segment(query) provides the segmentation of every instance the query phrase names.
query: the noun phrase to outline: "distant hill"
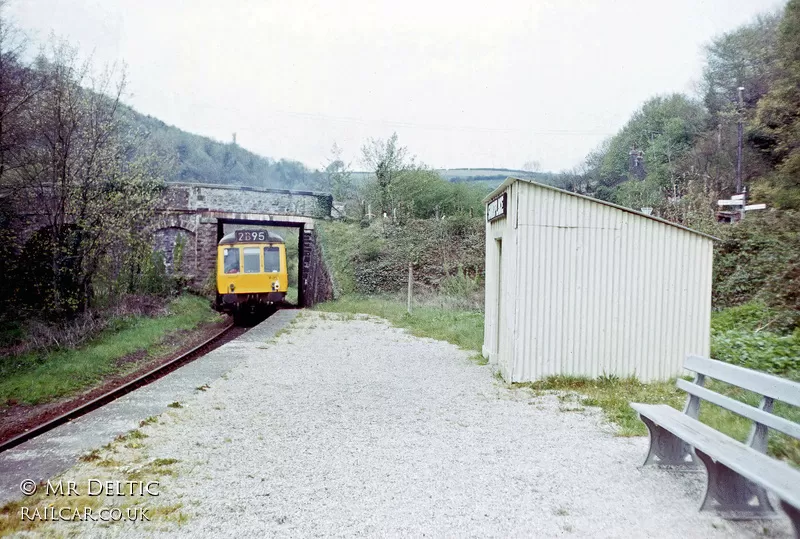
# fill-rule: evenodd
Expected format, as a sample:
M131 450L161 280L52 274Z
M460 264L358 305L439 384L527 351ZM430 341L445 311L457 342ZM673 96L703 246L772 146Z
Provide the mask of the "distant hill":
M516 169L494 168L453 168L449 169L437 169L438 173L444 178L453 183L470 183L479 185L489 191L494 189L510 176L529 179L552 185L556 183L555 174L542 172L530 172ZM352 177L357 183L365 181L371 176L372 172L361 171L352 173Z
M328 191L323 173L309 169L300 162L287 159L276 160L253 153L231 142L225 143L206 137L186 132L151 116L144 115L127 106L121 111L124 119L133 129L149 134L142 152L155 153L174 158L175 164L166 181L206 183L301 190Z
M531 172L522 170L501 168L454 168L452 169L440 169L439 172L445 178L452 181L483 181L488 179L501 177L505 179L510 176L519 177L533 177L545 174L546 173Z
M442 176L450 181L455 183L464 182L474 183L485 186L488 190L492 190L498 186L509 177L514 177L534 180L542 183L553 184L554 173L532 172L514 169L492 168L462 168L460 169L443 169L438 171Z
M122 113L125 120L132 128L149 135L143 152L160 154L174 159L175 165L167 176L167 181L178 182L189 182L329 192L330 188L323 172L307 168L303 163L288 159L274 159L253 153L231 142L221 142L211 138L189 133L151 116L142 114L124 105ZM467 182L479 185L489 191L495 188L509 176L534 179L543 183L552 183L553 174L501 168L452 168L437 170L442 177L453 183ZM361 184L372 176L372 172L356 171L351 174L356 184Z

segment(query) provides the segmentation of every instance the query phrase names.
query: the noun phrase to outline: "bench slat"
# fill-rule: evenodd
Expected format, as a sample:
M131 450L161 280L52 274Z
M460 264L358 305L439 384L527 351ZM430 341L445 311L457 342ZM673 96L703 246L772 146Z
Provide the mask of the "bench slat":
M749 447L731 438L667 405L653 405L637 403L630 403L633 409L695 448L701 451L746 478L773 492L780 498L795 507L800 507L800 470L796 470L786 463L776 460Z
M739 415L757 422L778 431L800 440L800 425L781 417L772 414L756 408L683 379L677 379L677 387L704 400L729 410Z
M795 406L800 407L800 383L794 382L790 380L711 359L689 355L684 362L684 368L713 378Z

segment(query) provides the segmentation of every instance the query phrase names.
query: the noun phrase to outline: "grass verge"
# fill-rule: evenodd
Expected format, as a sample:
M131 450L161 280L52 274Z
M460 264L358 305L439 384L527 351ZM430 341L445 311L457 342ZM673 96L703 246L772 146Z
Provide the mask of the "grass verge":
M682 410L686 400L686 394L675 387L675 381L648 383L643 383L633 378L622 379L610 376L593 379L565 376L552 376L540 381L515 384L511 387L530 389L534 391L553 390L572 392L580 396L580 402L585 406L596 406L601 408L608 420L619 426L619 436L644 436L648 431L628 403L633 402L664 404ZM750 432L751 421L710 403L702 402L699 420L743 443ZM800 467L800 441L771 430L768 450L771 455ZM712 380L705 386L712 390L753 406L759 406L760 395L724 383ZM800 409L776 402L774 414L800 423Z
M298 288L294 286L289 286L285 298L286 301L293 304L293 305L297 305L298 301L299 293Z
M201 324L220 320L219 315L211 310L207 300L196 296L184 296L170 302L168 315L154 318L138 317L116 324L118 329L105 331L86 345L76 349L63 349L42 353L34 353L5 358L0 363L0 403L13 403L36 404L62 397L90 387L109 374L129 371L132 365L124 366L118 365L118 360L136 352L152 350L170 334L182 330L190 330Z
M414 307L411 315L407 314L406 305L398 301L384 298L351 296L346 296L338 300L317 305L314 309L320 311L353 314L368 314L383 318L395 325L409 330L411 334L420 337L426 337L446 341L468 350L480 351L483 343L484 315L479 311L451 310L434 307Z

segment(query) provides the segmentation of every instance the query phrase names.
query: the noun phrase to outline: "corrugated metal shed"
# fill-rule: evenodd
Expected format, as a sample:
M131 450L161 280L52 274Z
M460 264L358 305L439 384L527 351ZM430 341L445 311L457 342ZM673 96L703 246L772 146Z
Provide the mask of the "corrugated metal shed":
M498 366L506 381L531 381L557 374L596 377L605 374L634 376L644 381L669 378L680 374L686 354L709 355L713 237L664 220L615 205L526 180L510 178L487 197L486 254L486 304L484 356Z

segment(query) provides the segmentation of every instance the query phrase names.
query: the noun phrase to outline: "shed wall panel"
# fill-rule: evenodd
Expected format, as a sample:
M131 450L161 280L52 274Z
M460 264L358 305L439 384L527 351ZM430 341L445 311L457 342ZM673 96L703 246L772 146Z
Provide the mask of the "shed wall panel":
M516 244L516 232L511 223L512 208L516 203L517 186L513 185L507 189L507 216L487 223L486 227L485 306L485 318L483 354L491 363L496 365L504 377L509 378L515 344L518 340L515 335L513 322L515 317L517 283L515 277L515 271L518 248ZM502 265L498 264L497 239L503 242L502 252L503 260ZM498 301L498 293L503 295ZM504 286L499 287L500 280ZM502 269L502 275L497 272Z
M509 184L508 218L487 224L486 314L484 354L497 363L508 381L538 380L550 375L563 374L595 377L600 375L635 376L643 380L665 379L679 374L686 354L708 355L712 251L711 240L692 232L610 206L524 182ZM503 296L500 300L504 323L498 330L502 343L497 343L497 289L489 282L497 277L491 254L496 249L493 237L503 236Z

